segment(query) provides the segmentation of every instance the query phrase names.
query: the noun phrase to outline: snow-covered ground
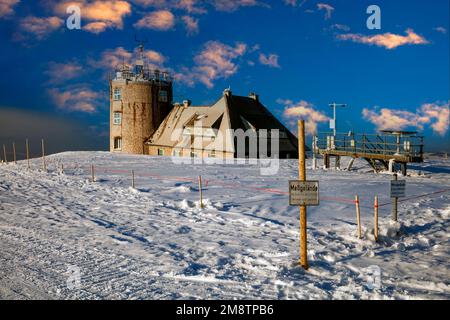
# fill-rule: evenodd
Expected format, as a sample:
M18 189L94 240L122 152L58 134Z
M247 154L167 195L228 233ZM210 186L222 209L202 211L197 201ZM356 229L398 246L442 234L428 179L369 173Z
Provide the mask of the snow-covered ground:
M289 179L297 179L297 160L281 160L279 174L272 176L260 176L260 165L182 165L171 163L170 158L111 154L104 152L68 152L47 157L48 173L40 172L40 159L31 160L32 170L27 170L25 162L0 166L0 299L41 299L253 299L450 299L449 215L450 211L450 161L434 159L413 166L407 179L407 197L430 193L434 194L402 202L399 206L399 225L390 224L390 205L380 206L380 238L378 243L373 241L373 197L378 194L381 204L389 203L389 174L373 174L362 161L355 162L354 171L307 171L308 179L320 181L321 205L308 208L308 237L310 270L305 271L298 266L299 248L299 209L288 205L287 187ZM358 240L356 236L354 195L360 195L364 239ZM197 175L203 175L205 208L199 209ZM89 181L91 163L95 164L96 183ZM136 176L136 189L131 188L130 172L133 168ZM64 175L59 172L62 163L65 169Z

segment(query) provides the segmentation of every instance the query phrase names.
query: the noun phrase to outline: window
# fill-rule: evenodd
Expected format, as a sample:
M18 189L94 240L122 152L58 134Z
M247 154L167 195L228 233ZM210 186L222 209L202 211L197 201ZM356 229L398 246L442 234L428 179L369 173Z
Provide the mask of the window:
M178 157L182 156L181 155L181 151L179 150L173 150L173 156Z
M164 156L164 149L160 149L162 148L158 149L158 156Z
M122 138L120 137L115 137L114 140L114 150L121 150L122 148Z
M216 153L214 149L213 151L211 151L208 155L208 157L212 158L216 158Z
M122 113L118 112L114 112L113 115L113 124L116 125L120 125L121 123L122 117Z
M119 88L114 88L114 91L113 98L115 101L120 100L121 100L121 89Z
M197 158L198 156L196 152L190 152L190 157L193 158Z
M159 102L168 102L168 95L167 91L163 90L160 90L159 93L159 99L158 97Z

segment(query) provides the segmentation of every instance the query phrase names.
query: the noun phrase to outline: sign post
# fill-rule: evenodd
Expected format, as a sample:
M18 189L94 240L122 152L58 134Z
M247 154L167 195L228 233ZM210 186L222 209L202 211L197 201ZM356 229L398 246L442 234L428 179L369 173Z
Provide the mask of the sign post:
M394 178L391 182L391 188L392 210L392 220L395 222L399 221L398 220L398 198L401 197L405 197L406 180L398 180L398 178L397 174L394 174Z
M306 205L304 204L300 206L300 263L302 267L306 270L309 268L307 260L307 230L306 232L307 224L307 214ZM305 130L304 126L305 124L304 120L298 120L298 138L299 160L299 180L304 182L306 179L305 150Z

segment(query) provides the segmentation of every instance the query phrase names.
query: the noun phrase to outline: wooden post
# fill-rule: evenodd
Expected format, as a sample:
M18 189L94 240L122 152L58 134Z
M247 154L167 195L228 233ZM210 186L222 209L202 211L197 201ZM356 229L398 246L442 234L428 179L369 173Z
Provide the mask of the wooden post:
M200 175L198 178L199 187L200 197L200 208L202 209L204 208L203 204L203 200L202 185L202 179Z
M376 243L378 240L378 198L379 197L375 196L374 207L374 236Z
M64 166L62 162L61 165L61 174L64 174Z
M307 258L307 210L305 204L300 207L300 265L306 270L309 268ZM298 120L298 138L299 160L299 181L306 181L305 146L305 125L304 120Z
M362 237L361 227L360 214L359 196L357 195L356 194L355 199L356 212L357 218L358 236L359 239L363 238Z
M8 164L7 156L6 152L6 148L4 144L3 145L3 150L4 156L5 164Z
M16 153L15 143L14 141L12 145L13 147L13 158L14 164L17 164Z
M391 211L392 216L392 220L395 222L399 221L398 220L398 199L397 197L393 197L392 199L391 197L392 205L392 213ZM397 181L398 179L397 173L392 176L394 177L394 181Z
M27 164L27 168L30 169L29 153L29 143L27 138L26 140L26 150Z
M135 177L134 170L131 170L132 180L132 187L134 190L135 186Z
M95 182L95 177L94 166L92 163L91 168L91 182Z
M41 140L42 156L42 167L43 171L46 171L46 167L45 154L45 150L44 139Z

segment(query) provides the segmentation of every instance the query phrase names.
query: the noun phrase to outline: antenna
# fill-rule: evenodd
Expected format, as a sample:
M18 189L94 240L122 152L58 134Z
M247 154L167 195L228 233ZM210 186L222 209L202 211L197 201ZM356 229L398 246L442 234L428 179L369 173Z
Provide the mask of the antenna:
M141 74L145 73L144 72L144 44L148 42L148 39L138 39L137 35L135 33L135 40L138 44L139 42L138 50L139 54L139 58L136 62L136 73Z

